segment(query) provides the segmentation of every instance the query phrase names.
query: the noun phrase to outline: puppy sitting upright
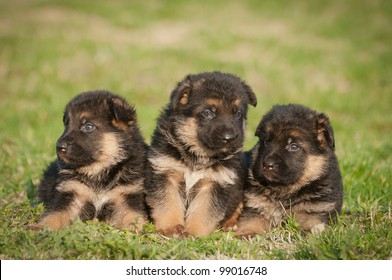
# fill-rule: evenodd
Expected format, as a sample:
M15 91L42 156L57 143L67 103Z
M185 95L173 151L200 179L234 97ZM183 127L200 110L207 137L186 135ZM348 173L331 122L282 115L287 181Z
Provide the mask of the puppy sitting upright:
M137 126L135 110L122 98L107 91L93 91L80 94L71 100L66 107L63 119L65 130L56 143L57 159L47 169L39 186L39 199L43 202L46 209L36 228L42 228L59 229L67 226L77 219L88 220L95 218L106 221L117 228L127 228L139 231L147 219L144 189L143 191L146 146Z
M244 210L241 215L237 235L250 236L264 232L279 224L292 214L300 226L306 231L314 230L318 231L323 230L325 225L341 211L342 203L342 180L334 150L334 133L327 116L303 106L292 105L275 106L263 118L256 131L259 141L250 153L249 181L245 193L245 203Z
M146 177L147 204L151 209L151 214L156 230L167 236L185 236L189 234L195 236L203 236L207 235L221 226L229 228L235 224L242 201L243 195L243 189L246 173L245 163L240 152L243 146L248 104L256 106L256 98L250 87L234 75L217 72L188 75L172 92L170 102L160 116L157 122L157 127L152 138L151 148L148 153L148 173Z

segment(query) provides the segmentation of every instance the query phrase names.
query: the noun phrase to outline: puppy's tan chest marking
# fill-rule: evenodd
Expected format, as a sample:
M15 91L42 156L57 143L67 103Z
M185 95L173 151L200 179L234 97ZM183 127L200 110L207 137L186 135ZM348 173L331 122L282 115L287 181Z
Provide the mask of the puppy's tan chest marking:
M260 214L272 221L275 225L276 224L280 223L283 219L286 213L286 211L283 205L278 201L269 199L268 197L264 196L251 196L247 195L246 197L247 201L247 206L260 210Z
M224 187L228 185L234 185L237 178L237 174L232 170L225 167L221 167L216 170L211 168L200 170L193 171L187 168L184 173L184 179L186 187L187 194L199 181L204 180L214 182Z
M72 203L73 207L70 208L75 208L75 211L82 209L84 205L88 202L93 204L97 211L101 209L106 203L111 202L115 202L124 199L125 195L135 193L141 191L142 187L140 186L143 184L135 184L135 186L125 186L119 185L112 189L107 191L97 192L88 186L78 181L74 180L70 180L63 183L58 186L57 190L61 192L72 192L75 196L75 197Z
M233 185L237 179L237 174L231 169L222 166L217 168L213 168L211 167L197 170L193 170L189 168L183 163L171 157L163 155L159 155L149 159L155 170L159 172L159 173L170 174L170 171L174 170L178 173L182 174L185 185L185 189L187 196L191 190L198 182L202 180L214 182L222 186Z

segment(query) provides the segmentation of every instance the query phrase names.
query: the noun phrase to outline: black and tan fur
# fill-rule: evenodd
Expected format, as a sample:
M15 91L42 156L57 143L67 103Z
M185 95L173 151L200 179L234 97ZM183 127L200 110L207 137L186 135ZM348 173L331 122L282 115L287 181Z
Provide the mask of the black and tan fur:
M322 231L324 227L340 213L342 205L342 180L334 150L335 146L334 134L328 118L325 114L319 113L304 106L291 104L275 106L263 117L256 131L259 141L249 154L249 169L248 184L245 191L244 211L241 215L237 234L243 236L250 236L267 231L292 215L304 231Z
M65 129L56 145L57 158L47 169L39 186L39 200L44 203L45 211L38 224L32 227L38 229L46 227L50 229L60 229L68 226L77 219L86 220L96 219L105 221L118 228L128 228L132 230L140 230L147 219L147 213L145 204L144 183L145 164L147 147L140 133L136 120L135 110L121 97L106 91L93 91L79 94L71 100L66 107L63 120Z
M172 92L169 103L158 119L148 156L148 171L146 179L147 203L151 210L151 216L157 231L168 236L182 236L186 235L201 236L207 235L221 226L227 228L234 226L240 209L243 196L243 186L246 175L244 159L241 153L243 145L248 103L256 106L256 98L250 87L236 76L229 74L216 72L187 75Z

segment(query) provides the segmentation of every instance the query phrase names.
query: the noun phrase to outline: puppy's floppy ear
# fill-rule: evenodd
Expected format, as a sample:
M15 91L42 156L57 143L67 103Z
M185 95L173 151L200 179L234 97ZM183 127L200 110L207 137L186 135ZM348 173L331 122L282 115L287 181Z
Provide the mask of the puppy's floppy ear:
M256 136L260 138L262 137L263 131L264 130L263 127L263 122L260 122L256 129L255 133L255 137Z
M247 159L246 157L247 162L247 166L255 165L259 152L259 150L260 142L258 142L250 151L246 153Z
M182 82L178 83L177 87L172 91L170 99L171 101L171 108L172 110L176 110L179 106L183 105L187 105L189 103L189 99L192 93L192 85L190 77L190 75L188 75Z
M326 143L331 148L334 150L335 148L334 132L329 120L328 115L327 117L324 113L321 113L317 114L317 139L321 146L324 147Z
M125 128L132 125L135 122L136 118L136 114L135 109L131 106L124 100L121 98L117 97L113 97L109 105L113 114L114 118L112 122L114 126L118 127L119 128Z
M247 85L243 80L242 82L242 86L244 89L246 94L247 94L249 102L249 104L253 106L254 107L256 107L257 103L257 99L255 94L249 85Z

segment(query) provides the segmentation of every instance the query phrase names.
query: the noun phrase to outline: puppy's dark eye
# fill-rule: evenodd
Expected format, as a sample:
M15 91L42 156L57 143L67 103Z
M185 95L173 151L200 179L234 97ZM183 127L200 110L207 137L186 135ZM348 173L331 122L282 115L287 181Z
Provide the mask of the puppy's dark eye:
M264 146L267 146L271 143L270 140L264 140L263 142Z
M300 148L300 146L296 143L292 143L290 144L285 148L290 152L294 152L299 150Z
M215 113L213 111L209 110L206 110L202 112L202 116L207 119L213 119L215 117Z
M80 129L84 132L93 132L91 131L95 130L96 126L95 128L94 124L90 123L87 123Z
M235 112L235 116L238 120L239 119L242 117L242 112L239 110Z

